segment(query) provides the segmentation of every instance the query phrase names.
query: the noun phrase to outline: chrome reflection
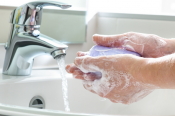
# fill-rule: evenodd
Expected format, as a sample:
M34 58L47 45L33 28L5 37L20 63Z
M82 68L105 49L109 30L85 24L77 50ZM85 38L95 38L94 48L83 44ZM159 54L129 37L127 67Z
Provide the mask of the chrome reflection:
M64 54L67 52L65 52L68 47L67 45L63 44L56 40L45 35L40 33L40 26L41 24L43 7L46 6L56 6L61 8L64 9L71 7L71 5L69 5L62 3L54 1L38 1L34 2L31 2L23 5L17 8L11 13L10 18L11 27L8 41L5 45L6 53L3 69L3 74L9 75L20 76L30 75L34 59L36 57L43 54L53 55L53 57L60 54ZM58 53L54 55L53 54L53 53Z

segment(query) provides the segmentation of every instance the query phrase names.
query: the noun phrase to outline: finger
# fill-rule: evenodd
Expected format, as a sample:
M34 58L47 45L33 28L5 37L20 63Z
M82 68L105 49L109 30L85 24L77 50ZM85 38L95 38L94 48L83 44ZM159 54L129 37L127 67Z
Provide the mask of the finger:
M143 42L141 42L139 41L143 39L139 39L138 37L142 37L141 35L143 34L132 32L128 32L130 33L126 33L117 35L99 35L95 34L93 37L93 41L98 45L100 45L110 47L122 47L126 49L127 50L136 52L142 55L143 55L144 47L144 46ZM136 39L132 39L133 35L135 37L133 38L137 38Z
M131 41L131 40L127 40L123 42L125 43L121 46L127 50L136 52L140 54L141 55L143 55L144 45L145 44L137 44Z
M88 55L88 52L83 52L79 51L78 53L77 51L77 56L79 57Z
M99 91L99 89L97 88L99 88L98 84L95 83L99 83L100 80L90 81L88 81L84 80L83 83L84 88L89 91L97 94L102 97L103 97L103 93ZM97 85L94 85L95 84Z
M103 76L102 75L101 73L83 73L83 72L79 70L75 70L73 74L74 78L84 80L94 81L95 79L99 79Z
M103 97L107 98L106 97L109 93L109 92L113 90L113 89L116 85L113 83L108 83L107 80L102 77L101 79L97 79L93 81L85 81L87 80L83 81L83 85L85 88L86 89L90 91L91 90L95 91L99 96Z
M124 40L127 39L127 34L112 35L100 35L96 34L94 35L93 36L93 41L98 45L100 45L110 47L121 47L123 43Z
M102 72L103 69L108 69L112 67L110 66L112 66L114 62L113 61L117 60L116 58L118 57L114 56L105 56L97 57L83 56L84 57L79 57L75 58L74 63L79 69L85 73L92 72ZM120 56L119 54L118 56ZM112 59L114 60L111 60Z
M84 80L84 75L83 77L84 73L80 70L75 70L73 74L73 77L77 79Z
M111 99L113 100L109 99L111 102L116 103L117 103L116 100Z
M100 72L89 72L91 73L87 73L87 77L84 79L87 80L89 79L87 78L91 78L88 80L94 80L103 78L102 77L102 73Z
M69 64L66 66L66 70L68 73L72 73L76 70L80 70L74 65L76 64L71 63L73 64Z
M122 103L122 101L113 99L109 99L111 102L116 103Z
M98 94L93 89L90 89L88 88L83 84L83 87L87 90L95 94ZM84 83L84 82L83 82Z
M83 79L89 81L87 80L92 81L93 81L97 79L100 79L102 77L97 74L92 72L88 72L90 73L84 73L83 77L85 78Z

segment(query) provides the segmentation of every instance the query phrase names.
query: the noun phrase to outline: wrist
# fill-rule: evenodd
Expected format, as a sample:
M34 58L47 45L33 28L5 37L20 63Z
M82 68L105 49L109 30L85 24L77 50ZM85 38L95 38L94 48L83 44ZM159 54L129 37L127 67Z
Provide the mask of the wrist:
M131 73L134 78L138 81L143 83L147 82L144 80L146 79L145 76L146 78L145 74L145 70L147 66L147 59L149 58L136 57L135 60L136 61L132 63L131 69Z
M157 58L145 58L144 60L144 64L140 71L139 70L140 76L142 79L143 83L147 83L148 84L153 85L158 88L165 89L174 89L175 87L175 81L174 76L175 78L174 71L175 67L174 66L175 62L172 59L172 57L175 54L169 55L163 57Z
M136 68L132 70L134 70L132 74L135 79L139 82L141 82L143 84L148 85L154 89L159 88L159 86L156 80L157 76L155 76L154 67L150 66L153 64L149 62L153 62L152 61L154 62L155 58L145 58L139 57L141 58L138 58L136 63L135 66L132 66Z

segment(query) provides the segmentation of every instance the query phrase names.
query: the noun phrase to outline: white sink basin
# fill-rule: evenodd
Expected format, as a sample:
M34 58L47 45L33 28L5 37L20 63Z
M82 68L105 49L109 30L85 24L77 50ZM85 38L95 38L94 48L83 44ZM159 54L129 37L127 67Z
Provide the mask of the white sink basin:
M175 114L175 109L174 111L175 103L175 90L157 90L153 92L145 98L138 102L134 103L130 105L126 105L113 103L108 100L105 100L96 95L85 90L82 85L82 82L73 78L69 73L66 76L68 80L68 91L70 108L71 112L77 113L94 114L98 114L129 115L171 115ZM30 100L35 96L39 95L44 98L45 104L45 109L54 110L64 111L64 106L63 102L62 93L61 79L58 70L33 70L31 76L23 77L6 76L1 73L0 76L0 103L5 104L14 105L18 106L29 107Z

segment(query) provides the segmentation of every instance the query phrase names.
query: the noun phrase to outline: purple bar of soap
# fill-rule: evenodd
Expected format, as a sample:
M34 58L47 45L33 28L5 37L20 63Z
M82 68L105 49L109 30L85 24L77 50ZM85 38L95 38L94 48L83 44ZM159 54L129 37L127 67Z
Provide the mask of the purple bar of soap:
M93 57L102 56L106 56L120 54L131 54L136 56L140 56L141 55L135 52L130 51L120 48L115 48L107 47L96 45L97 46L93 46L90 50L89 55Z

